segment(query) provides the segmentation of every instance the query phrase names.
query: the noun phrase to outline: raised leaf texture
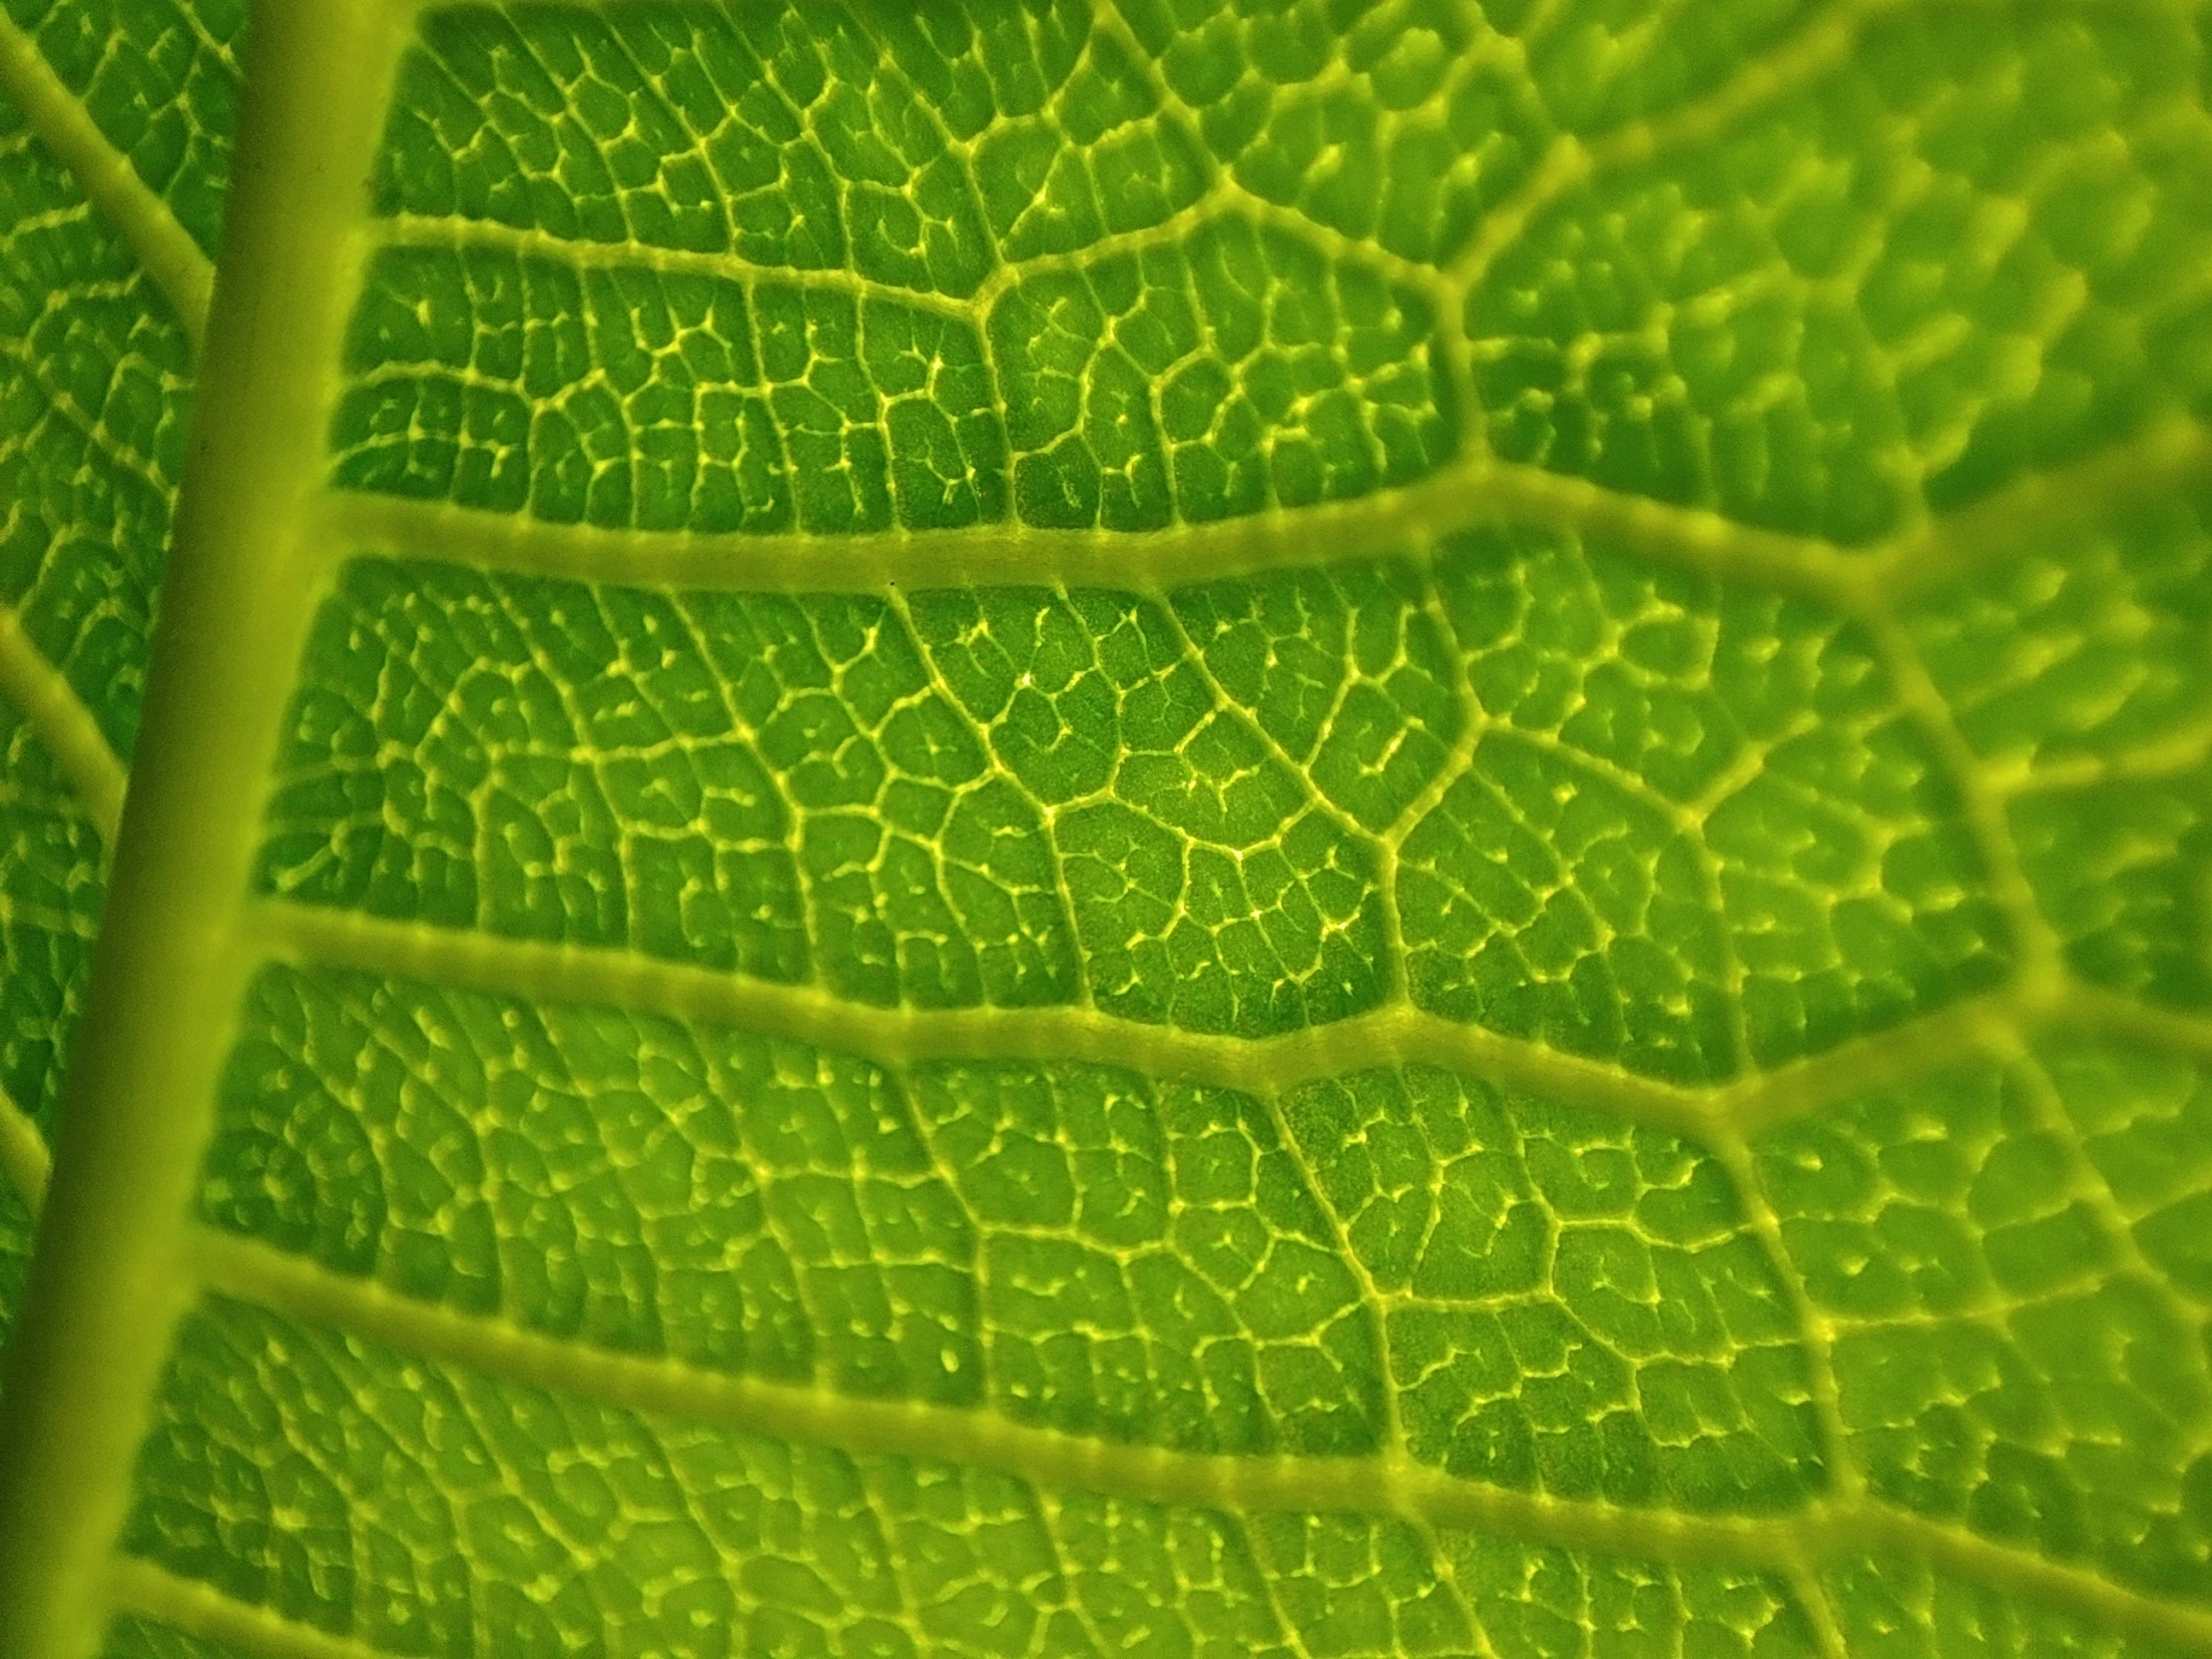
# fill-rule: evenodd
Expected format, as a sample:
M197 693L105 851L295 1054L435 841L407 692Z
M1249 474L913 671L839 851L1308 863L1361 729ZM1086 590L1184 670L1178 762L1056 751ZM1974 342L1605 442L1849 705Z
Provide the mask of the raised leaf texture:
M222 1041L184 1120L207 1126L174 1260L120 1265L117 1284L191 1283L127 1466L95 1468L101 1659L532 1659L539 1655L1471 1659L2171 1659L2212 1637L2212 74L2204 13L2180 0L1533 0L464 4L328 0L404 24L352 109L364 190L261 205L222 281L318 248L344 306L286 372L318 394L324 434L257 571L277 622L220 648L281 669L240 733L172 726L171 772L263 755L233 810L249 864L216 895L244 946L178 995ZM186 452L196 353L253 351L271 315L205 301L235 155L245 17L229 0L5 0L0 72L0 1320L15 1316L72 1048L137 1037L77 1027L111 855L215 879L116 826Z

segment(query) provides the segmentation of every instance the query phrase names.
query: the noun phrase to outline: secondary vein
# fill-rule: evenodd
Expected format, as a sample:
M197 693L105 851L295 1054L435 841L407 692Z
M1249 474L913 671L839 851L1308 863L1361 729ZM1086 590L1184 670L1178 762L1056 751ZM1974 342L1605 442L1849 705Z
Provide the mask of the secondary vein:
M1735 1564L1785 1572L1796 1561L1887 1550L1919 1558L1986 1587L2033 1598L2193 1654L2212 1655L2212 1611L2164 1602L2104 1578L1871 1499L1815 1499L1794 1510L1763 1514L1702 1514L1554 1497L1463 1478L1403 1456L1290 1456L1199 1453L1105 1441L1015 1422L988 1410L856 1397L576 1345L494 1319L456 1313L236 1236L201 1228L191 1246L204 1282L217 1293L437 1362L612 1406L871 1456L917 1458L997 1468L1046 1488L1085 1490L1150 1503L1234 1512L1352 1512L1400 1516L1427 1525L1677 1563Z
M1707 1124L1705 1095L1397 1003L1282 1036L1243 1037L1140 1023L1086 1007L919 1009L857 1004L812 986L779 984L725 970L672 962L625 949L547 944L273 900L257 910L250 937L274 958L357 969L516 996L602 1004L745 1029L857 1053L894 1066L941 1059L1025 1059L1134 1067L1154 1075L1231 1088L1278 1089L1370 1068L1414 1063L1463 1071L1528 1093L1694 1136Z
M245 931L246 943L268 959L382 974L518 997L590 1003L752 1031L860 1054L893 1068L939 1060L1029 1060L1131 1067L1154 1076L1230 1088L1278 1091L1367 1069L1421 1063L1473 1075L1497 1085L1707 1142L1721 1134L1751 1135L2060 1027L2193 1055L2212 1055L2212 1020L2132 1000L2055 972L2023 977L1817 1053L1710 1087L1673 1084L1396 1002L1306 1030L1263 1037L1198 1032L1139 1022L1086 1006L928 1009L858 1004L813 986L783 984L616 947L550 944L279 899L259 902Z
M514 227L494 220L402 214L373 223L382 246L421 249L481 249L573 267L579 271L624 270L705 276L747 284L823 289L929 311L961 321L973 320L973 307L965 300L870 278L842 268L810 269L759 264L740 253L676 250L643 243L604 243Z
M89 711L67 679L30 639L17 612L0 608L0 695L21 713L42 746L51 755L105 842L113 845L127 786L127 772Z
M0 1090L0 1171L22 1199L27 1209L35 1216L41 1208L51 1168L50 1152L38 1127L4 1090Z
M385 1650L290 1619L267 1607L239 1600L204 1582L179 1575L138 1557L119 1556L111 1568L111 1599L119 1609L145 1615L205 1640L222 1643L259 1659L397 1659Z
M365 552L428 558L547 577L745 591L864 591L997 584L1159 590L1216 577L1318 564L1417 547L1456 530L1499 518L1590 537L1641 555L1708 574L1751 578L1785 589L1846 601L1861 589L1868 558L1829 542L1744 526L1713 511L1630 496L1564 473L1477 457L1452 464L1419 481L1362 497L1134 534L1102 529L1051 529L1001 522L941 530L891 530L844 535L664 530L562 523L448 503L345 490L326 492L320 507L324 545L339 557Z
M64 84L24 30L0 12L0 91L16 104L31 129L72 174L93 206L120 236L170 301L196 347L202 337L213 287L214 266L159 195L147 186L129 159L103 134L82 101Z

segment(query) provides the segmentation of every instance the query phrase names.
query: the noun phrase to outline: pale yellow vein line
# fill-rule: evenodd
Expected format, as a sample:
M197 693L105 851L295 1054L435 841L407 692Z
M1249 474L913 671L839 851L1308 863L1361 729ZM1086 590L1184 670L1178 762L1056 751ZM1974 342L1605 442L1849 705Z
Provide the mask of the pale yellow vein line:
M1219 162L1205 142L1203 114L1187 103L1162 71L1159 61L1146 49L1125 16L1126 0L1115 0L1093 12L1093 28L1101 35L1115 37L1156 101L1156 113L1172 117L1195 143L1208 176L1204 201L1223 204L1225 219L1242 215L1263 227L1279 230L1310 247L1318 247L1333 262L1363 265L1382 273L1390 280L1424 294L1445 313L1455 308L1456 294L1437 266L1386 247L1374 234L1354 236L1295 206L1262 195L1239 179L1235 167ZM1345 85L1333 66L1305 88L1310 94Z
M939 1582L930 1571L931 1562L927 1555L918 1560L894 1544L878 1557L889 1592L889 1606L874 1609L876 1615L890 1623L905 1637L905 1652L924 1656L938 1651L931 1629ZM902 1471L886 1465L857 1471L854 1484L862 1507L876 1514L894 1512L911 1488L900 1477ZM1034 1636L1025 1659L1047 1659ZM1039 1633L1057 1622L1049 1617L1035 1621ZM879 1638L866 1645L879 1653L890 1649ZM896 1527L887 1529L888 1539L897 1538ZM743 1659L755 1659L749 1651ZM1045 1518L1048 1529L1054 1520ZM916 1583L917 1576L929 1581Z
M1868 561L1828 542L1747 527L1715 512L1621 494L1582 479L1530 466L1479 459L1454 464L1418 482L1365 497L1145 533L989 524L950 530L899 530L848 535L666 531L551 523L524 516L378 494L330 491L321 502L319 543L334 558L358 552L424 557L543 576L745 590L861 591L1006 583L1156 589L1219 576L1316 564L1402 548L1491 518L1523 522L1602 540L1607 545L1709 574L1747 577L1784 589L1839 599L1860 591Z
M1969 997L1904 1024L1865 1034L1814 1057L1746 1078L1717 1092L1710 1107L1714 1123L1753 1138L1784 1123L1815 1115L1847 1100L1902 1085L1949 1065L2009 1052L2018 1040L2062 1029L2098 1041L2135 1044L2212 1063L2212 1018L2143 1002L2063 975L2040 980L2021 979L1995 991Z
M1000 1469L1043 1487L1084 1490L1146 1502L1236 1512L1354 1512L1396 1515L1429 1525L1679 1563L1739 1564L1786 1571L1794 1562L1881 1549L1921 1558L1982 1585L2071 1609L2112 1628L2166 1641L2192 1653L2212 1655L2212 1610L2162 1602L2099 1577L1873 1501L1813 1502L1795 1510L1755 1515L1706 1515L1555 1498L1460 1478L1404 1457L1255 1456L1182 1452L1093 1439L1016 1423L974 1408L860 1398L578 1346L495 1320L454 1313L248 1240L200 1229L191 1246L206 1285L286 1316L527 1386L742 1432L832 1447L853 1455L930 1459Z
M1842 0L1802 32L1742 66L1735 75L1692 102L1658 116L1626 125L1586 142L1570 134L1558 138L1517 193L1485 217L1476 237L1451 264L1450 276L1463 289L1472 287L1535 215L1567 191L1614 168L1646 160L1675 145L1711 135L1748 110L1833 65L1845 55L1868 18L1901 4L1903 0Z
M0 89L18 106L30 128L69 170L92 205L118 233L171 302L189 335L197 344L204 326L214 279L214 266L159 197L144 183L127 157L110 144L85 107L52 70L30 36L0 12Z
M1338 263L1363 266L1396 283L1423 293L1429 302L1447 311L1455 298L1437 271L1374 243L1352 237L1300 212L1249 191L1225 171L1217 171L1204 192L1157 223L1109 233L1080 248L1001 261L966 301L979 319L1007 292L1039 276L1086 276L1114 258L1144 254L1156 249L1180 249L1193 237L1211 228L1239 221L1285 233Z
M1133 1067L1157 1076L1247 1090L1280 1090L1369 1068L1424 1063L1699 1139L1730 1129L1748 1137L1872 1091L1909 1081L2024 1033L2062 1026L2184 1054L2212 1057L2212 1020L2139 1002L2067 979L2022 980L1718 1087L1694 1088L1671 1084L1396 1003L1300 1032L1254 1039L1140 1023L1084 1006L947 1009L890 1008L852 1002L814 987L786 985L614 948L547 944L282 900L264 900L246 926L248 943L273 959L385 974L521 997L592 1003L778 1035L901 1066L938 1060L1030 1059Z
M1760 1179L1748 1138L1732 1129L1712 1135L1708 1144L1739 1197L1745 1225L1759 1242L1787 1296L1806 1357L1810 1400L1815 1412L1822 1456L1835 1492L1850 1500L1865 1491L1865 1478L1851 1455L1833 1355L1833 1323L1816 1305L1796 1260L1784 1239L1779 1218Z
M1871 608L1863 619L1889 672L1900 703L1931 748L1957 797L1961 816L1982 860L1987 890L2009 929L2016 978L2029 986L2056 985L2064 971L2063 944L2024 871L2004 800L1986 786L1981 760L1965 740L1949 707L1928 669L1911 631L1885 608Z
M1985 767L1985 788L2003 800L2049 792L2073 791L2100 785L2170 782L2201 770L2212 760L2212 718L2205 718L2141 744L2106 754L2079 752L2044 761L2017 762L2000 768Z
M1058 275L1083 276L1108 260L1142 254L1159 247L1177 247L1206 227L1228 218L1234 197L1224 189L1219 175L1194 199L1155 224L1107 233L1081 247L1032 255L1019 261L1007 261L1002 254L993 254L998 262L969 299L979 315L988 311L1004 293L1035 277Z
M121 1555L111 1567L111 1597L119 1611L141 1614L208 1641L217 1642L259 1659L394 1659L381 1649L286 1618L268 1608L229 1597L211 1585L170 1572L145 1559Z
M195 341L201 329L212 284L212 266L129 164L108 142L23 31L0 12L0 89L19 107L31 129L69 169L92 204L121 235L171 300ZM67 680L31 641L14 609L0 610L0 695L20 711L67 779L104 840L113 845L127 777L105 736Z
M50 1150L37 1126L6 1092L0 1089L0 1175L4 1175L34 1215L41 1209L51 1170Z
M2052 1005L2052 1020L2089 1031L2108 1040L2138 1043L2162 1051L2212 1062L2212 1017L2142 1002L2102 988L2071 984ZM2031 1035L2039 1035L2042 1028L2031 1021L2021 1027Z
M65 677L30 639L15 611L0 608L0 694L23 714L33 733L56 762L103 838L112 846L119 822L128 775L89 711Z
M1985 563L2047 540L2055 532L2073 532L2123 505L2212 479L2212 430L2190 418L2175 417L2153 423L2136 436L2098 450L2079 460L2024 476L1975 503L1930 519L1883 546L1871 558L1866 578L1872 587L1899 600Z
M1208 654L1193 635L1175 603L1159 602L1156 607L1189 667L1212 700L1215 718L1241 730L1305 794L1308 807L1329 821L1353 845L1368 837L1370 831L1313 779L1310 769L1287 751L1254 709L1246 707L1223 685ZM1396 904L1383 904L1384 954L1391 985L1401 980L1404 955ZM1395 891L1394 847L1385 844L1380 884L1385 894Z
M1861 1034L1813 1056L1750 1075L1717 1091L1711 1108L1714 1121L1752 1138L1785 1122L1816 1115L1848 1100L1909 1082L1984 1050L2013 1031L2056 1018L2063 1004L2076 994L2072 987L2020 983L1953 1002L1914 1019Z
M1818 596L1863 613L1882 595L1903 596L2127 502L2212 475L2212 433L2192 421L2174 421L2075 463L2028 477L1976 504L1936 517L1898 538L1861 550L1750 526L1713 511L1628 495L1574 476L1477 457L1459 461L1415 483L1360 498L1133 535L1109 530L1049 529L1010 523L848 535L668 531L552 523L520 515L370 493L331 490L319 503L319 541L333 558L360 552L439 559L491 569L576 579L745 590L855 591L1000 583L1158 589L1219 576L1324 563L1425 543L1489 519L1517 522L1577 535L1656 561Z
M1492 1642L1479 1600L1462 1586L1456 1561L1443 1535L1425 1518L1409 1518L1409 1523L1432 1564L1436 1579L1458 1608L1476 1648L1467 1659L1501 1659L1496 1645Z
M1841 0L1803 30L1741 65L1734 76L1682 106L1585 140L1567 133L1555 140L1517 191L1485 216L1473 240L1453 259L1447 274L1462 290L1471 289L1534 217L1568 191L1611 170L1648 160L1678 145L1717 134L1759 104L1798 87L1841 61L1854 46L1861 31L1881 14L1930 0ZM1998 11L2015 0L1974 0ZM2203 0L2185 0L2178 10L2195 11ZM2110 0L2117 10L2129 0Z
M1273 1570L1267 1554L1266 1542L1247 1521L1240 1518L1239 1529L1256 1565L1261 1598L1274 1625L1274 1636L1298 1659L1316 1659L1312 1646L1285 1601L1283 1575Z
M2198 1323L2200 1300L2175 1284L2173 1276L2151 1260L2137 1234L2134 1217L2098 1156L2094 1134L2086 1131L2068 1104L2050 1065L2023 1033L2004 1055L2010 1081L2019 1082L2029 1113L2045 1135L2066 1148L2073 1168L2063 1190L2094 1217L2110 1262L2138 1286L2146 1286L2174 1321L2173 1330L2186 1330ZM2200 1380L2205 1376L2205 1357L2199 1352L2192 1366Z
M409 248L481 248L572 267L578 270L639 271L718 277L750 285L766 283L833 291L920 308L965 322L978 320L972 303L869 278L844 269L809 269L761 265L738 254L674 250L643 243L610 243L568 238L480 219L400 215L371 222L382 246Z
M1194 1032L1136 1022L1080 1006L916 1010L858 1004L812 987L777 984L731 972L669 962L621 949L550 945L281 901L259 905L247 936L275 958L358 969L519 996L602 1004L755 1030L902 1065L941 1059L1031 1059L1135 1067L1156 1075L1233 1088L1277 1088L1372 1067L1424 1063L1480 1075L1501 1084L1689 1135L1705 1122L1699 1094L1399 1004L1292 1034L1256 1038Z
M1879 1504L1869 1504L1858 1527L1865 1539L1855 1547L1893 1552L1926 1560L1931 1566L2003 1595L2043 1602L2110 1630L2166 1645L2176 1654L2212 1656L2212 1612L2200 1607L2166 1602L2116 1584L2092 1572L2047 1561L2026 1551Z
M1838 1621L1832 1601L1813 1561L1802 1557L1786 1563L1783 1574L1813 1630L1822 1659L1850 1659L1849 1645Z
M887 593L887 605L912 642L930 688L983 758L989 777L1003 781L1007 789L1021 794L1020 781L1009 773L986 732L945 677L938 654L928 648L905 595L893 587ZM1060 922L1073 938L1077 905L1067 877L1067 860L1055 854L1050 860L1053 895L1059 907ZM1074 1000L1086 1006L1095 1005L1091 962L1079 947L1071 952L1076 979ZM806 868L806 860L795 844L794 855L797 868ZM802 816L794 810L790 816L796 832ZM1042 830L1051 843L1051 824L1048 816ZM733 710L733 725L740 724Z

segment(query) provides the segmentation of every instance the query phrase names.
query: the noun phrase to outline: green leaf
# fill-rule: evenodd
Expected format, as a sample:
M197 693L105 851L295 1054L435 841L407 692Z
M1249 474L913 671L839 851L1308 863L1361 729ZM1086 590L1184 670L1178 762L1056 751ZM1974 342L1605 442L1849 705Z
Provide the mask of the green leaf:
M2170 1659L2212 1648L2212 25L2188 0L0 0L0 1659Z

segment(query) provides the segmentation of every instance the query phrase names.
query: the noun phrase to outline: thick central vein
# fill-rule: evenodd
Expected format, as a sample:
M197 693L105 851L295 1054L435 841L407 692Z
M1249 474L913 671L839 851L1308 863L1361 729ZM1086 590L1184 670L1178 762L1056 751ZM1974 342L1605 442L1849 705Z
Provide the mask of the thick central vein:
M214 309L148 686L132 803L116 846L107 916L70 1070L68 1099L37 1260L8 1358L9 1410L0 1416L0 1655L8 1659L85 1659L102 1636L106 1563L130 1503L135 1462L176 1328L193 1289L177 1250L212 1121L215 1091L251 963L232 947L284 703L315 593L295 554L335 388L331 370L357 276L359 206L332 181L366 177L410 13L380 0L310 7L261 0L249 31L251 62L239 125L241 165L226 211L230 276Z

